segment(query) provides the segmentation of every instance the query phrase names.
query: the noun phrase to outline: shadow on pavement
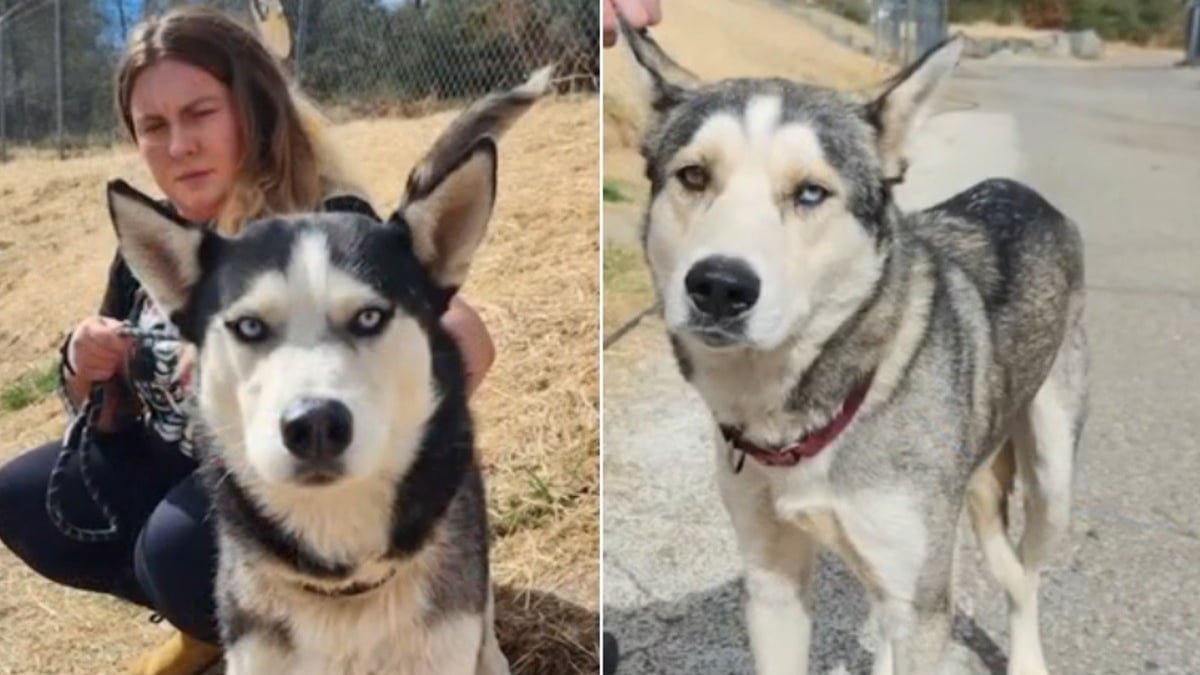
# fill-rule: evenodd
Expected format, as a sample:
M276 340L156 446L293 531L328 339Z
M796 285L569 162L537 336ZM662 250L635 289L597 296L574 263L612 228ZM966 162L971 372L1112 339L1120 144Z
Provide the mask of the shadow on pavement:
M605 630L615 635L621 656L615 675L643 675L676 672L724 674L753 672L743 615L744 585L738 579L670 601L655 601L636 607L605 607ZM818 572L814 613L814 632L810 654L810 673L832 672L869 675L874 657L860 642L861 627L868 617L867 602L844 566L829 556L823 556ZM954 627L955 661L967 661L964 672L982 675L1005 675L1008 661L1002 649L974 620L956 612Z

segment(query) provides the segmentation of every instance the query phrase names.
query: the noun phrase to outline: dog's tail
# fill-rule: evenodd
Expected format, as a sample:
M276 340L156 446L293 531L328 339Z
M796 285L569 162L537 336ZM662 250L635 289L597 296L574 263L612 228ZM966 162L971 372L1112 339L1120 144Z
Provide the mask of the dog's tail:
M484 138L489 138L494 142L499 140L503 133L549 90L554 67L550 65L537 70L523 84L508 90L490 94L463 111L442 134L409 176L404 199L410 200L423 195L447 173L451 170Z

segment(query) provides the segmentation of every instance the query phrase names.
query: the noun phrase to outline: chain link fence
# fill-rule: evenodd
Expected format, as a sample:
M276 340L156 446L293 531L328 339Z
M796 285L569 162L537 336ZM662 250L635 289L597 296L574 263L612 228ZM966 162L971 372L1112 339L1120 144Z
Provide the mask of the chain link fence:
M833 40L854 51L872 56L876 60L902 66L907 65L948 36L948 20L951 0L773 0L798 14Z
M461 104L488 91L517 84L542 65L554 64L556 91L595 93L599 87L599 3L595 0L281 0L293 44L285 66L304 91L324 105L355 116L422 113ZM142 18L180 4L207 4L252 22L248 0L33 0L0 0L0 158L6 158L12 146L57 148L61 156L74 147L113 143L121 137L112 105L112 74L127 36Z
M871 15L871 26L874 33L874 58L906 65L947 37L948 0L872 0Z

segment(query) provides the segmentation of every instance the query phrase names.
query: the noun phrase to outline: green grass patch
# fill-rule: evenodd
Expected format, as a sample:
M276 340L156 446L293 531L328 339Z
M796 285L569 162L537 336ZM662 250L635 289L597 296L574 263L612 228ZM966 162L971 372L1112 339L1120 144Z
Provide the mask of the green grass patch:
M536 528L549 521L559 517L571 507L578 499L578 495L572 495L557 488L532 471L528 471L526 476L527 484L523 494L511 496L491 517L494 534L499 537L509 536L524 530Z
M654 303L654 290L641 248L637 247L610 243L605 245L603 252L603 282L604 286L603 325L606 334L630 319Z
M627 294L632 293L640 294L651 291L650 282L642 251L635 247L617 244L606 244L603 253L603 280L605 293Z
M630 202L631 200L626 191L625 186L615 179L607 178L603 179L602 193L604 202L609 203L617 203Z
M58 362L52 362L18 377L4 386L0 391L0 411L16 411L38 403L56 390L58 383Z

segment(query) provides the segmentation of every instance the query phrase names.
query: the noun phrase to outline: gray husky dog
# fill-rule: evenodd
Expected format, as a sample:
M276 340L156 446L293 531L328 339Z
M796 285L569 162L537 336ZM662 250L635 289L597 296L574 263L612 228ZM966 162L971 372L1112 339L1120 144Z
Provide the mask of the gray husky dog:
M894 202L891 188L904 177L905 141L960 58L962 41L952 37L893 78L870 100L781 79L733 79L704 84L670 59L646 32L622 31L648 87L653 112L641 146L651 190L642 234L645 252L679 368L710 408L718 458L718 483L745 565L747 627L757 672L768 675L807 673L811 625L810 582L817 546L842 557L867 591L881 639L873 672L921 675L942 672L949 664L956 523L966 506L989 566L1008 595L1012 639L1010 673L1045 674L1037 617L1039 570L1068 523L1074 457L1085 412L1087 354L1081 322L1084 288L1081 238L1076 226L1027 186L1007 180L987 180L927 210L905 214ZM1007 499L1018 476L1024 489L1027 524L1017 551L1007 537Z
M353 211L316 213L256 220L231 239L181 221L120 181L109 186L109 205L122 253L132 271L198 353L196 444L216 514L219 550L216 602L229 675L324 675L463 674L500 675L509 671L494 634L484 492L457 348L438 320L462 282L494 208L498 137L548 89L549 67L518 88L484 97L454 121L410 175L399 207L386 222Z

